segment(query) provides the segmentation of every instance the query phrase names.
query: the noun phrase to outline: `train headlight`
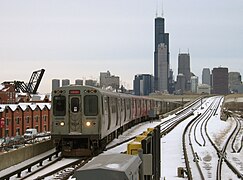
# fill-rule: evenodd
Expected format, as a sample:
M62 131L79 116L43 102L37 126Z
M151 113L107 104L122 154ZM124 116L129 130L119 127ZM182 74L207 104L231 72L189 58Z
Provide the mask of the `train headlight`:
M60 125L63 126L66 124L64 122L60 122Z
M91 122L89 121L88 121L84 124L88 127L92 126L91 125Z

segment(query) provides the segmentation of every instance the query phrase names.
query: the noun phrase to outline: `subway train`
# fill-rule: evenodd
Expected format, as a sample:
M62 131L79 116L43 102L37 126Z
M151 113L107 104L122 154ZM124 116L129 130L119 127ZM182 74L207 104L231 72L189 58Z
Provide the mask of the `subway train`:
M103 149L108 143L128 129L138 123L154 118L165 111L163 107L165 103L161 100L149 97L150 96L136 96L129 94L119 93L107 91L96 87L76 85L70 85L55 89L52 93L52 107L51 111L52 117L52 130L51 135L57 149L61 151L63 156L90 156L97 153Z

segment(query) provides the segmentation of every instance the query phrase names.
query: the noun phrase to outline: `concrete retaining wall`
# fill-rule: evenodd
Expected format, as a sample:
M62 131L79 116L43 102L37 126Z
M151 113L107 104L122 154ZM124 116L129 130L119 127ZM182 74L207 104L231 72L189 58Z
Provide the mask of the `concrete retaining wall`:
M49 141L42 142L35 144L22 147L16 150L7 152L8 153L0 154L0 171L14 165L24 161L30 158L34 157L51 149L54 148L54 145L52 140L47 140Z

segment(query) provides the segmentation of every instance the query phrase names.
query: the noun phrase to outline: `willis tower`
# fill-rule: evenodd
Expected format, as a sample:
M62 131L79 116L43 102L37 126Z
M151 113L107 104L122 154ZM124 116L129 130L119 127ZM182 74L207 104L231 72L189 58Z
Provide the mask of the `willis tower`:
M155 42L154 61L154 87L155 91L162 91L167 90L168 92L169 86L168 80L169 70L169 33L165 33L165 19L161 17L156 17L155 20ZM162 46L166 47L166 56L159 56L159 50L158 52L160 46ZM164 87L162 90L160 84L166 84L167 87ZM160 77L162 74L166 76L167 77ZM161 62L167 62L165 63L159 63ZM167 81L168 82L163 82L163 81Z

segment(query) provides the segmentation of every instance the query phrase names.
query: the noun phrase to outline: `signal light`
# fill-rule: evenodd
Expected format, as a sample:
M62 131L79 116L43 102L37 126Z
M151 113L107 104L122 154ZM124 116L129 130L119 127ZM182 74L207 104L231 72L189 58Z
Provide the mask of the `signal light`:
M69 94L80 94L80 90L69 90Z

